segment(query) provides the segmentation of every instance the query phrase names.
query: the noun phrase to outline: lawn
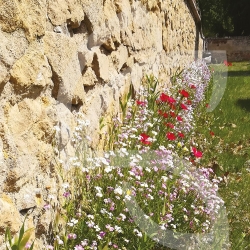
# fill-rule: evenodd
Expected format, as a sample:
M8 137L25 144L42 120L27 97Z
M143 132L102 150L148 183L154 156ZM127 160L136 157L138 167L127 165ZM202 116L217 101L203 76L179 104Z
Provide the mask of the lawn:
M212 160L210 163L217 174L223 177L224 181L220 189L220 195L224 200L227 208L230 227L230 233L231 249L250 249L250 62L242 62L240 63L234 63L229 67L222 65L211 65L211 68L214 69L214 82L219 82L226 79L227 82L224 94L218 106L213 111L211 116L215 117L211 127L214 135L211 139L211 143L213 147L211 154Z

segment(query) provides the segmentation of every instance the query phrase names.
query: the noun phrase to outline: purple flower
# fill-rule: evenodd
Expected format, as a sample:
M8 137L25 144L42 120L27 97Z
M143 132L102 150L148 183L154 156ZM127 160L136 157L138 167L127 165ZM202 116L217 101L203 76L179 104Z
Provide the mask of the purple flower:
M67 198L70 196L70 192L66 191L68 192L64 192L63 195L66 199Z
M77 235L73 233L69 233L71 234L68 234L68 239L76 239L77 237Z
M100 237L103 238L104 238L104 237L106 233L106 232L101 231L99 234Z

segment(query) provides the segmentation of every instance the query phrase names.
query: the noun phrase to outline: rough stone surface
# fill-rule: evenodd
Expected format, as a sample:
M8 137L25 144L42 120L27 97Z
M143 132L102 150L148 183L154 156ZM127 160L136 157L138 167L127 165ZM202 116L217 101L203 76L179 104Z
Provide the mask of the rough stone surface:
M128 91L131 83L137 91L144 75L153 73L163 85L170 85L170 76L178 67L182 68L195 57L195 49L202 50L202 42L191 13L185 1L153 0L36 0L0 0L0 166L0 250L4 249L2 242L6 226L9 226L13 234L18 231L26 214L30 214L27 220L27 227L36 227L35 233L37 237L35 249L42 249L46 240L52 216L51 212L42 207L52 201L56 203L60 202L60 186L62 181L57 171L59 164L54 160L59 154L66 167L69 157L73 155L73 149L70 143L76 123L75 113L82 112L91 123L88 133L91 137L90 147L102 149L103 143L100 139L99 121L102 116L108 121L119 109L119 99ZM53 147L55 139L60 142L58 148ZM60 132L55 132L54 125L60 127Z

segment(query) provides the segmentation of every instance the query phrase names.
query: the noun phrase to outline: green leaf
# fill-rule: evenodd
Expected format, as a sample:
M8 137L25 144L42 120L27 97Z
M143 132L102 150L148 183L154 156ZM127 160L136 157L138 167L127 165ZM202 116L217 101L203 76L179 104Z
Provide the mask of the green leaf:
M33 250L34 244L34 240L30 248L30 250Z
M108 250L109 248L108 249L108 244L101 250Z
M14 245L10 247L12 248L10 249L15 250L19 250L19 247L16 245Z
M27 242L28 242L31 235L34 229L35 228L31 228L27 230L26 230L24 234L22 239L19 244L20 249L24 248Z
M19 233L18 243L18 247L23 237L24 231L24 227L25 219L27 218L25 218L22 226Z
M164 199L164 202L162 210L162 215L164 216L166 212L166 201Z
M7 239L11 247L11 238L10 229L7 227L5 234L5 242L7 242Z

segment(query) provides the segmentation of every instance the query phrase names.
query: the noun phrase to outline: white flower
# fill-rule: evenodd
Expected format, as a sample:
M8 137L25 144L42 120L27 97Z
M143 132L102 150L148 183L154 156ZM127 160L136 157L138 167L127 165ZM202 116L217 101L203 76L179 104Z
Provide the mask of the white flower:
M129 200L130 201L131 200L131 196L129 195L125 195L125 200Z
M142 237L142 233L136 229L135 228L133 232L139 237Z
M106 167L105 167L104 171L107 173L111 172L113 168L112 166L108 166Z
M116 232L121 233L123 233L122 229L120 228L122 227L120 227L116 225L115 224L115 228L114 226Z
M120 215L123 222L126 218L127 217L123 214L121 213L120 213L119 217Z
M66 189L69 187L69 183L66 182L62 184L62 186L65 190Z
M96 232L100 231L100 229L98 225L95 225L94 227L96 231Z
M121 187L119 185L116 189L115 187L114 193L117 194L122 195L123 191Z

